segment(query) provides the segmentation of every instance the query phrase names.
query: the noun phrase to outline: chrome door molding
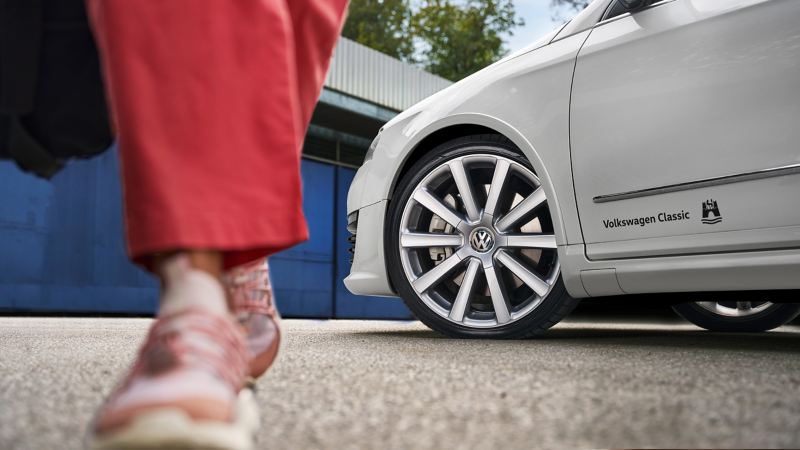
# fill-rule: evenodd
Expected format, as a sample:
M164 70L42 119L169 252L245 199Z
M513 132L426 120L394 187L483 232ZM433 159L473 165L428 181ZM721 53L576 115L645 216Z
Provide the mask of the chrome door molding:
M593 203L604 203L676 192L742 182L783 176L796 174L800 174L800 163L755 171L709 178L705 179L656 187L611 194L602 195L593 197Z

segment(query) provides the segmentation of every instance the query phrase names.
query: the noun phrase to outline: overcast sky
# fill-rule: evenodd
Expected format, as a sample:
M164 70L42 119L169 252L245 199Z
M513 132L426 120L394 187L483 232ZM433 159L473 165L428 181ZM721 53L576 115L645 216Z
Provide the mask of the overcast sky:
M512 52L533 42L543 35L557 27L560 23L551 20L551 16L553 11L550 7L550 0L515 0L514 2L518 15L523 18L525 22L525 26L516 29L508 42L508 47Z

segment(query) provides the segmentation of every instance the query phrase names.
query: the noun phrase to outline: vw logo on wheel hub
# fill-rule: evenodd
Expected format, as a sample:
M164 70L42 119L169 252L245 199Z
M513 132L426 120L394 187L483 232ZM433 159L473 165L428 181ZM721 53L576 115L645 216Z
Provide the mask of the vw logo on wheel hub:
M494 244L494 236L487 228L476 228L471 232L469 241L472 248L478 252L483 253L487 252L493 248Z

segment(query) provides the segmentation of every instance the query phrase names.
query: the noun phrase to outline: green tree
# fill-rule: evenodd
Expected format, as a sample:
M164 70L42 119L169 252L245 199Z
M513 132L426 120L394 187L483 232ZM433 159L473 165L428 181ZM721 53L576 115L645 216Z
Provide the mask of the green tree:
M413 3L409 0L351 0L347 18L342 35L393 57L417 64L431 72L452 80L457 80L469 75L501 58L507 52L503 39L513 34L513 28L525 24L517 17L512 0L418 0Z
M386 54L405 61L410 61L414 52L413 38L409 31L409 27L412 14L408 0L351 0L349 5L348 16L342 32L343 36L365 45Z
M465 77L500 59L507 51L504 41L505 35L512 35L515 27L524 25L523 19L517 17L512 0L463 0L457 3L451 0L428 0L421 3L411 19L411 29L414 36L419 63L427 70L442 77L455 81Z

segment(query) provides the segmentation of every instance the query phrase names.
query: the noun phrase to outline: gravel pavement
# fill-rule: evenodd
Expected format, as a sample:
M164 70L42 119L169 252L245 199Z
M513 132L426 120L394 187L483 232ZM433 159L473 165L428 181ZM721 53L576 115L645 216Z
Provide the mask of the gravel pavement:
M258 397L262 410L262 428L258 437L258 448L285 449L443 449L464 448L485 449L665 447L800 448L800 327L793 326L762 334L712 334L688 325L621 322L589 322L584 318L563 322L540 339L520 341L453 340L441 337L415 322L284 320L285 340L277 364L259 384ZM130 362L150 323L149 319L0 317L0 449L81 449L86 426L94 410Z

